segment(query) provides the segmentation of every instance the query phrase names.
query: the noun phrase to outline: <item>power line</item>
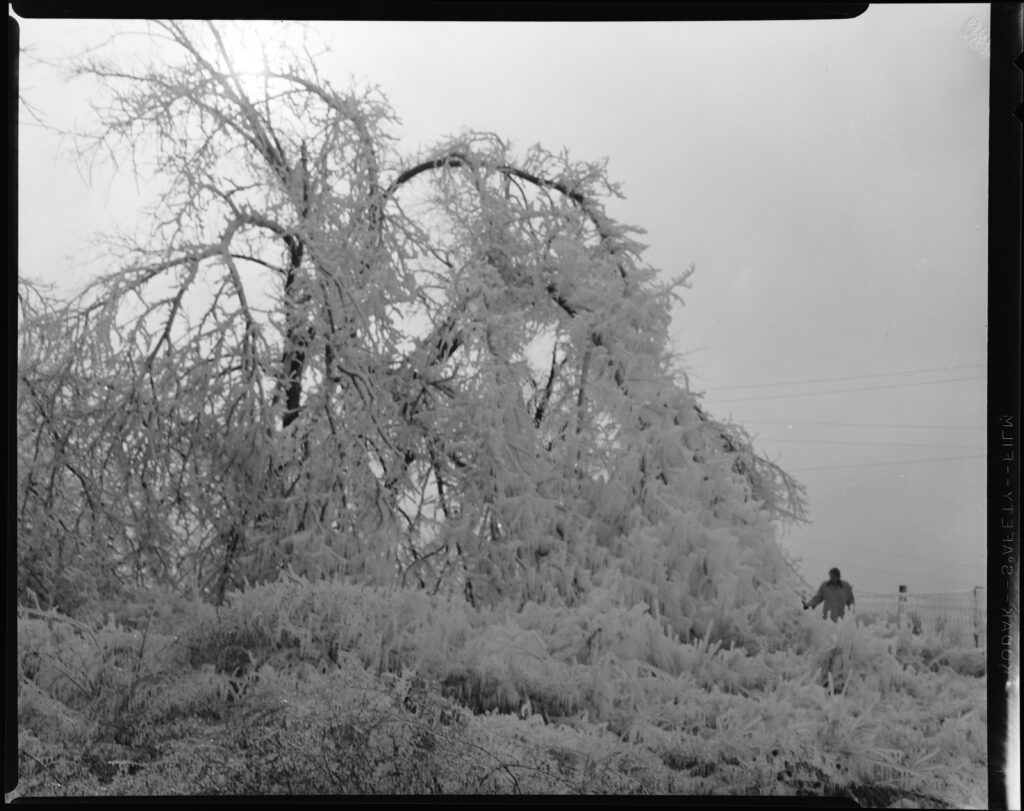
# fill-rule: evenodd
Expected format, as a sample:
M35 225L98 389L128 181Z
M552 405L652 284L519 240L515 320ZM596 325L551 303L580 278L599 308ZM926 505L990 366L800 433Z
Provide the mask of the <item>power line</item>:
M936 563L944 563L951 566L962 567L966 567L981 570L986 568L984 565L950 561L922 555L915 555L904 553L894 552L887 550L881 550L871 547L859 547L849 544L840 544L821 541L805 540L798 542L815 546L824 545L844 549L856 549L867 552L875 552L889 556L893 556L902 557L915 560L924 560Z
M848 566L866 571L870 571L890 575L894 575L904 580L922 579L934 582L938 582L952 584L958 584L962 581L953 581L948 579L931 577L915 573L911 575L899 572L895 572L890 569L884 570L872 567L864 566L856 563L852 563ZM833 561L826 561L821 559L801 557L800 562L802 563L806 560L821 563L825 565L831 566L835 565ZM965 587L961 586L961 590L968 590L972 587Z
M963 460L986 459L986 454L979 455L952 457L937 457L925 459L905 460L845 465L812 467L810 468L801 468L787 469L791 473L827 470L884 466L908 464L916 464L932 462L957 461Z
M785 394L765 395L749 397L717 399L713 402L720 403L739 402L772 399L778 399L847 393L851 393L918 386L987 380L987 376L973 376L975 377L958 378L945 380L921 381L878 386L851 388L822 391Z
M745 422L768 424L801 425L844 427L857 427L913 429L971 430L976 431L983 431L988 430L983 426L939 425L881 423L806 421L751 419L747 418Z
M719 386L714 387L716 391L735 389L759 388L789 385L798 385L829 382L902 376L921 373L942 372L957 371L976 368L986 368L987 364L972 364L953 367L940 367L928 369L921 369L902 372L879 373L829 378L821 378L805 380L741 385Z
M863 441L829 440L822 440L791 438L778 438L756 437L756 441L765 442L796 443L807 444L827 444L893 447L936 448L951 448L956 449L979 450L975 445L960 445L913 443L894 443Z

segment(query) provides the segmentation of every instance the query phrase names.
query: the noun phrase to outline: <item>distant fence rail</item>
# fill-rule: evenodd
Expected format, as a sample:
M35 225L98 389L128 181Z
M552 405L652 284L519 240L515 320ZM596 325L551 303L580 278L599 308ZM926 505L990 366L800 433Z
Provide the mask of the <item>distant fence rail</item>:
M987 595L985 587L976 587L970 590L940 593L916 593L905 591L886 593L859 593L855 595L857 614L881 615L885 619L924 634L941 635L953 641L984 649L986 642L987 612Z

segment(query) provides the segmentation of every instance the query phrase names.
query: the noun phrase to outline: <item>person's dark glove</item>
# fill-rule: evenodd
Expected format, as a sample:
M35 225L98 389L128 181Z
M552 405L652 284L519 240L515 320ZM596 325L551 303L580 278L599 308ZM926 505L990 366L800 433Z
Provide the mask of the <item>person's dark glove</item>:
M804 611L805 610L809 609L810 605L806 599L802 599L801 601L803 606Z

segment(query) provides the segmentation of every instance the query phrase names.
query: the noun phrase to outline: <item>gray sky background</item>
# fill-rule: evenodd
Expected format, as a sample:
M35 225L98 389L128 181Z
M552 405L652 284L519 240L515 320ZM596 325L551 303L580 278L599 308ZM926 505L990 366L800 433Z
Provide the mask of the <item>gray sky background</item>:
M985 475L988 69L984 38L990 21L987 4L874 6L854 21L625 23L429 23L359 22L316 24L335 50L318 64L324 77L344 88L348 75L380 85L402 120L403 144L410 152L466 128L494 131L524 149L536 142L586 160L609 157L609 172L627 197L608 206L613 217L646 228L647 260L670 273L697 266L673 324L674 345L711 414L743 424L759 449L806 483L813 523L783 532L781 542L799 559L804 577L816 586L836 564L859 592L892 591L903 582L914 592L951 592L985 584ZM131 221L137 191L125 178L97 172L90 187L56 142L23 116L20 151L20 273L76 287L84 280L80 267L89 233ZM52 71L22 65L22 94L45 114L65 123L87 109L88 86L59 82ZM23 20L22 43L44 57L68 53L112 27L110 22Z

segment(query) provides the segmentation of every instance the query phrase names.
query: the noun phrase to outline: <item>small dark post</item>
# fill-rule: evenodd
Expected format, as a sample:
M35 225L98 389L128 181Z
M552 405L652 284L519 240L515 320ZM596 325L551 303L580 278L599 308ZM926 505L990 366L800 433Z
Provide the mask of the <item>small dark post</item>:
M979 597L979 593L982 587L976 585L972 591L972 625L975 648L980 648L983 637L982 630L982 626L981 603Z

